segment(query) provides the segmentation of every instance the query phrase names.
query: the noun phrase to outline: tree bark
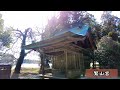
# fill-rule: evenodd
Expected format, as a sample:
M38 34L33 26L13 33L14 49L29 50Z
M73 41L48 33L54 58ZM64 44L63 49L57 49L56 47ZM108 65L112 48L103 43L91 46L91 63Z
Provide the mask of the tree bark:
M21 50L20 56L16 65L14 73L19 74L21 69L21 66L23 62L25 55L25 50Z
M25 53L25 49L22 49L22 46L26 45L26 38L27 32L26 30L24 35L23 33L23 39L21 44L21 48L20 57L18 59L15 69L14 73L17 74L19 74L21 69L21 66L23 62L24 58L26 54Z

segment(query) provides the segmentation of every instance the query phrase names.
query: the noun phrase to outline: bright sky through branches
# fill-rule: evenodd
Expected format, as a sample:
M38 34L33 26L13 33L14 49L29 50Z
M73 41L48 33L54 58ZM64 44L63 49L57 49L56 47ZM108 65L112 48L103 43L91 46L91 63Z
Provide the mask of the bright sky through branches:
M2 17L4 20L4 25L8 27L9 26L23 30L29 27L34 28L37 26L38 27L42 27L42 25L45 25L47 23L48 19L49 18L55 14L56 16L59 11L1 11L0 13L4 16ZM92 14L93 14L98 22L100 22L101 14L104 12L102 11L87 11ZM116 15L116 16L120 17L120 11L113 11L112 14Z
M22 31L23 31L28 28L30 27L31 28L34 30L34 28L38 27L40 28L44 25L46 25L49 18L54 15L58 15L56 14L60 11L0 11L1 15L2 13L2 17L4 20L4 26L7 27L11 26L12 27L15 29L17 29L17 28ZM93 14L97 21L100 22L101 22L101 14L104 12L102 11L88 11L88 13ZM120 11L113 11L112 14L120 18Z
M41 27L46 24L49 18L55 14L56 16L57 11L2 11L0 12L3 16L2 17L4 20L4 25L8 27L9 26L10 26L16 29L17 28L22 30L30 27L33 28L35 28L37 25L37 27Z

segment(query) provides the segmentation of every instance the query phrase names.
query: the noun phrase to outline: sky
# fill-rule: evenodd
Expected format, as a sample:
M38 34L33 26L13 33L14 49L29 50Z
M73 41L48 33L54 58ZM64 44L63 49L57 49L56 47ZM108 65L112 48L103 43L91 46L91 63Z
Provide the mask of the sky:
M40 28L45 25L46 25L49 18L53 15L58 15L56 14L60 11L0 11L1 15L2 13L2 17L4 20L4 26L7 27L11 26L12 27L15 29L17 29L17 28L22 31L23 31L28 28L30 28L28 27L32 28L34 31L35 27L39 27ZM100 22L101 22L100 18L102 13L104 12L102 11L87 11L92 14L93 14L97 21ZM120 11L113 11L112 14L119 17L120 19ZM18 47L20 47L20 43L19 45L17 44ZM16 54L17 58L19 54ZM36 52L31 53L33 54ZM30 57L30 55L27 56Z
M4 27L10 27L10 26L14 28L14 29L18 29L17 28L22 31L23 31L28 28L30 28L28 27L32 28L32 30L35 30L36 27L40 28L45 25L46 25L49 18L54 15L57 15L56 13L58 12L56 11L46 11L48 12L42 11L0 11L0 12L2 15L2 19L4 19ZM17 59L19 56L21 44L21 40L19 39L12 49L7 52L13 54L14 54L14 55ZM38 60L39 59L38 55L40 55L36 52L32 51L31 53L27 55L25 59L34 59ZM32 58L31 56L32 54Z
M55 16L58 11L1 11L0 14L1 12L3 16L2 17L4 20L4 24L5 26L9 26L23 30L29 27L34 28L37 26L38 27L43 27L41 26L46 24L48 19L53 15L55 14ZM102 13L102 11L100 11L94 12L90 11L88 12L94 14L98 22L99 20L100 22L100 16Z
M97 20L100 24L101 20L101 14L104 12L102 11L87 11L92 14L93 14L96 19L96 22ZM111 14L120 18L120 11L112 11L112 13Z
M48 19L53 15L55 14L55 16L57 11L2 11L0 12L2 15L3 20L4 18L4 25L8 27L9 26L23 30L29 27L34 28L37 26L37 27L41 27L46 24Z
M7 26L11 26L15 28L17 28L23 30L29 27L34 28L37 26L37 27L41 27L45 25L50 17L55 14L56 16L58 11L0 11L0 12L3 16L2 17L4 20L4 25ZM87 11L92 14L93 14L97 21L100 22L101 20L100 21L101 14L104 12L102 11ZM112 14L117 16L120 17L120 11L113 11Z

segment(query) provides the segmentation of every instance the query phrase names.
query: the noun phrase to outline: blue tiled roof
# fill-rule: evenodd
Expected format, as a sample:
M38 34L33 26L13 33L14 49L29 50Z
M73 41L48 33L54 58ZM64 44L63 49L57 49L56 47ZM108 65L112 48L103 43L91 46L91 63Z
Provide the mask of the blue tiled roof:
M60 32L55 34L54 36L57 36L63 34L67 32L70 32L78 35L85 36L87 33L89 29L89 26L87 25L83 25L82 28L76 27L73 28L68 30L64 30Z
M81 27L83 28L76 27L69 30L71 32L78 35L85 36L87 33L89 29L89 26L88 25L84 25L84 26Z

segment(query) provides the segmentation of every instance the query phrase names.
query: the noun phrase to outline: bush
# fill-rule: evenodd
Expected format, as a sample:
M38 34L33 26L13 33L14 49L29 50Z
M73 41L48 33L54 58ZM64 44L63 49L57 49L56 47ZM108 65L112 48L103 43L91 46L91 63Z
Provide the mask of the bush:
M111 68L112 69L119 68L120 60L119 61L120 55L120 44L111 39L111 38L104 36L100 41L97 46L97 50L94 51L95 55L95 60L99 62L100 63L100 67L105 68Z
M118 34L115 32L109 32L108 35L108 37L112 37L113 40L116 41L118 40Z

